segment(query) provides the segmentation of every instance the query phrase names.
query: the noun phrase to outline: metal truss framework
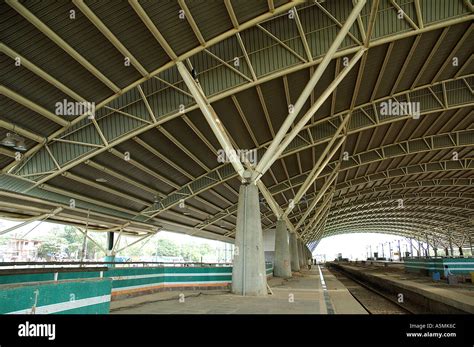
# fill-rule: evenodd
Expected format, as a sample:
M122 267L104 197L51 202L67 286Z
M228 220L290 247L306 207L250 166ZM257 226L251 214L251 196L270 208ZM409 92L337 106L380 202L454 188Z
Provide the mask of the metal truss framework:
M457 141L450 143L443 141L444 145L432 145L435 143L441 143L434 139L438 136L452 139L456 138L460 133L450 133L426 137L389 145L353 155L343 162L339 170L340 174L344 171L395 158L400 156L446 149L453 149L472 146L474 142L472 138L464 144ZM472 169L474 164L470 158L465 160L436 162L414 165L376 173L372 175L359 178L347 182L343 182L337 185L337 189L340 190L346 187L352 187L356 184L365 184L377 180L385 180L390 178L403 177L409 175L417 175L421 173L437 172L441 172L449 170L467 170ZM287 181L268 188L270 192L275 195L296 187L302 184L309 172L305 172ZM212 223L228 216L229 212L234 213L237 207L234 205L226 210L230 211L226 214L222 212L213 217L209 218L208 223ZM338 163L335 161L328 164L329 169L322 173L321 179L327 178ZM472 134L471 130L460 132L463 134ZM415 145L423 143L423 147Z
M83 57L19 2L8 0L7 3L34 25L115 93L98 105L98 116L90 122L85 114L69 122L3 85L0 93L61 126L59 130L45 137L1 119L0 127L14 131L38 143L18 162L14 161L2 170L8 176L15 176L28 183L21 193L28 193L38 189L50 191L133 216L137 223L160 222L156 217L165 211L178 215L170 210L184 199L193 197L207 205L222 210L218 213L203 220L179 215L194 222L193 232L211 233L203 229L235 213L235 206L222 209L197 195L210 190L217 196L213 188L237 176L234 170L243 178L245 168L237 161L210 169L189 151L185 153L207 172L196 178L171 160L167 161L191 180L186 185L179 185L132 159L128 163L164 182L175 190L168 194L149 188L94 161L94 157L108 151L123 158L123 154L114 147L131 139L165 161L167 157L137 137L152 129L157 129L185 152L185 147L160 125L179 117L185 119L187 113L200 108L203 113L215 102L241 91L254 87L258 90L263 83L305 68L317 67L306 90L295 104L295 113L288 115L282 128L275 134L272 142L257 146L257 150L264 157L256 168L248 167L275 216L287 219L290 230L294 230L291 220L298 216L291 213L311 186L337 169L339 173L373 163L417 153L473 146L473 130L429 136L384 146L353 155L337 167L330 159L343 144L346 136L411 118L407 114L387 118L380 114L377 105L388 100L421 102L421 117L432 113L473 106L473 74L461 74L472 59L472 55L453 78L440 81L438 73L428 85L415 86L423 72L423 67L409 89L395 93L399 80L395 83L390 96L374 99L388 59L385 59L369 102L355 107L359 85L357 81L350 108L318 121L310 121L315 112L332 93L334 102L337 86L349 71L362 57L359 77L363 73L367 50L390 42L387 58L395 41L415 35L414 49L421 34L444 28L444 32L433 49L428 62L441 43L449 26L473 20L473 14L429 24L423 21L419 2L415 0L416 20L403 11L403 19L411 29L405 32L397 32L375 39L371 35L376 18L378 1L374 1L368 15L366 28L360 15L366 1L359 1L351 15L343 24L320 3L310 6L321 9L336 27L341 28L334 44L322 57L313 53L307 40L312 33L300 19L302 9L294 7L303 2L295 1L276 8L271 4L267 13L245 23L239 23L231 3L226 1L225 6L235 28L206 42L185 1L178 1L200 46L178 57L138 1L130 1L130 5L172 60L156 71L147 71L139 61L82 0L73 2L118 51L130 59L133 67L144 77L124 88L120 88ZM419 167L425 173L437 171L432 164L443 170L451 170L452 165L462 168L453 170L472 170L472 159L461 159L454 164L447 161L413 165L400 168L397 176L390 176L388 171L358 178L362 183L356 180L337 182L332 202L327 206L346 206L346 200L377 192L416 189L423 187L465 186L465 179L446 179L418 180L412 183L396 183L349 193L341 193L343 187L356 188L367 183L414 174ZM193 103L198 97L191 84L176 79L175 66L180 66L181 77L186 75L184 64L197 53L208 56L218 62L226 72L243 80L212 95L206 88L206 70L199 77L203 87L200 92L203 104ZM255 27L298 61L296 64L281 67L267 74L258 73L242 36ZM311 171L276 184L267 188L259 179L276 160L325 143L326 149ZM118 178L158 196L159 200L153 203L107 188L68 171L82 163L113 173ZM48 182L60 175L92 187L147 206L139 213L51 186ZM294 11L296 29L304 50L297 52L288 39L281 38L264 26L266 20L279 13L284 13L289 10ZM353 55L349 64L317 100L311 92L331 59L346 57ZM86 100L29 60L2 43L0 49L11 58L21 57L24 66L77 101ZM222 58L212 50L212 46L234 38L240 47L240 55L247 64L250 75L233 67L228 59ZM131 126L120 134L110 135L106 130L110 118L119 116L128 121ZM291 188L295 197L282 211L276 202L274 195ZM286 134L307 98L311 98L311 108L288 134ZM319 211L331 233L334 229L331 208ZM472 31L471 25L444 64L441 73ZM224 138L220 143L229 154L235 146L231 138ZM173 104L170 108L160 110L155 108L156 101L164 99ZM337 50L346 35L355 45ZM225 127L217 125L214 133L218 137L227 134ZM158 90L150 87L150 80L163 83L165 88ZM131 111L131 105L142 106L146 111L140 114ZM360 38L349 31L353 21L359 29ZM66 151L74 145L77 150L61 157L59 153ZM402 5L391 0L392 9L399 11ZM197 128L192 129L202 141L207 141ZM2 154L14 158L16 153L3 150ZM192 208L195 212L208 215L203 209ZM207 120L218 119L212 112ZM187 124L192 128L193 122L188 118ZM270 213L263 213L263 219L269 217ZM44 165L38 166L36 161L42 161ZM183 106L185 111L176 111ZM299 186L298 193L292 190Z

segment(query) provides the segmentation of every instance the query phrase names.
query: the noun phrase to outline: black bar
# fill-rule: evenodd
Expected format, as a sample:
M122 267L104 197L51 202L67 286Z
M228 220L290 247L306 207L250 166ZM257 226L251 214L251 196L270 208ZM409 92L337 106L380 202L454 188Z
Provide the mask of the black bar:
M132 346L150 343L155 346L166 343L194 345L199 344L211 345L216 344L223 346L235 344L284 344L290 346L304 343L312 346L333 345L420 346L472 346L473 341L472 332L474 321L471 315L416 315L236 315L113 315L103 316L81 315L59 315L55 316L24 315L20 316L0 316L0 343L2 347L12 344L30 345L39 343L44 345L65 344L87 345L94 344L126 344ZM55 324L55 340L50 340L46 337L18 337L19 326L27 322L37 324ZM425 334L430 333L457 334L451 337L409 336L407 334Z

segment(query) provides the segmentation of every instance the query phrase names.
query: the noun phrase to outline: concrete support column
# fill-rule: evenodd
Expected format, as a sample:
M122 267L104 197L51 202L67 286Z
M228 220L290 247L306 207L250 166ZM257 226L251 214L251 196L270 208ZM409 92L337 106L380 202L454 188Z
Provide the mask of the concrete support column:
M451 235L450 234L449 241L449 245L451 257L454 257L454 251L452 241Z
M303 255L304 259L303 257L304 266L307 267L308 267L308 248L306 248L306 246L302 240L301 242L301 246L303 249Z
M286 224L284 220L278 220L277 222L275 236L275 243L274 266L274 276L278 277L287 278L292 277L291 268L290 252L289 245L288 234Z
M296 233L290 233L290 248L291 266L291 270L294 271L300 271L299 261L298 252L298 247L297 242Z
M304 259L305 258L303 250L303 245L301 240L299 239L297 240L298 244L298 251L299 261L300 269L303 268L305 268L305 264L306 266Z
M232 275L232 292L235 294L253 296L263 296L267 295L267 287L263 239L259 206L258 189L256 185L249 184L240 186L239 194L235 240L235 248Z
M426 235L426 257L429 257L430 255L430 247L428 235Z
M115 260L115 253L111 252L113 251L114 239L114 232L107 232L107 251L105 259L106 262L114 262ZM108 264L105 266L110 267L114 267L114 265L112 264Z

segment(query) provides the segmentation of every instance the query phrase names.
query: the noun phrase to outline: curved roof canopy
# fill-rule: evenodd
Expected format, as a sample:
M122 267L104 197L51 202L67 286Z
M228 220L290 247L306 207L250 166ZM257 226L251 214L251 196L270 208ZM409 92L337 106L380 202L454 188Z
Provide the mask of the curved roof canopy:
M418 238L442 247L451 242L459 246L473 236L474 103L473 8L468 0L411 0L323 1L248 0L108 1L78 0L57 3L8 0L1 3L1 37L0 138L5 139L8 133L21 139L15 148L0 146L0 216L15 219L40 217L100 230L121 231L133 235L152 233L162 228L231 242L236 222L238 192L244 168L260 187L263 228L272 228L280 217L313 248L322 237L347 232L383 232ZM222 150L240 149L256 155L256 162L222 162ZM82 105L93 107L93 118Z

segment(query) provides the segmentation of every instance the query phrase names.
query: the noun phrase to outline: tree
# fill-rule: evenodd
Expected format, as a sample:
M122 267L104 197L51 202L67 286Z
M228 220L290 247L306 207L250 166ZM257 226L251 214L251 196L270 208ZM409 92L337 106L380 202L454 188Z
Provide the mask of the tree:
M207 243L201 243L197 244L193 241L188 241L178 242L171 240L162 238L158 239L153 238L146 241L141 242L127 248L121 253L121 255L133 257L163 256L174 257L181 256L185 261L194 262L200 262L203 257L210 255L216 256L216 249ZM125 242L126 237L122 237L122 242ZM127 243L135 242L135 239L133 239Z
M179 256L180 252L177 244L174 242L170 240L163 239L159 239L154 245L155 245L155 251L153 255L160 256Z
M82 238L73 226L64 226L62 230L58 233L58 237L63 247L64 252L67 254L68 258L75 258L80 256L80 252L82 249L83 236Z
M37 255L40 258L48 259L52 257L55 253L56 254L61 251L61 249L60 245L56 242L52 240L51 240L43 242L38 248Z

